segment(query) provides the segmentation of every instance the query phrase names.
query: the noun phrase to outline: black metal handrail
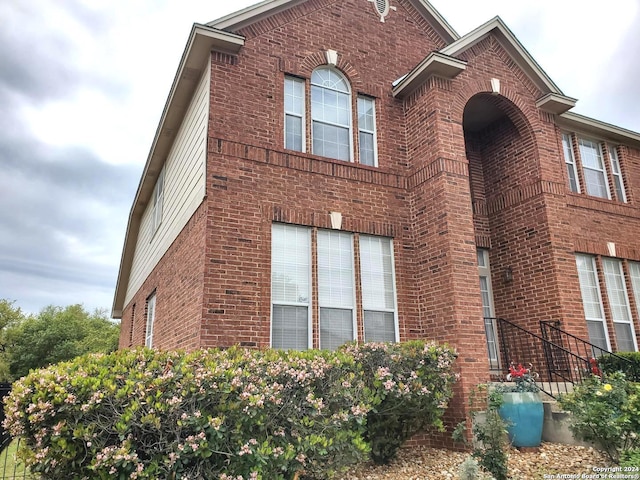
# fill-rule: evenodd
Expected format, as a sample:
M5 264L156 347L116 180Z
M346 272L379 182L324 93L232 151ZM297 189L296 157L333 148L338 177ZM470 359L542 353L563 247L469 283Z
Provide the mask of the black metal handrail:
M615 355L608 351L583 340L562 330L553 322L541 322L541 328L542 336L510 321L502 318L485 318L485 327L488 339L493 338L498 344L501 365L491 361L491 369L505 371L511 363L527 365L531 364L539 376L535 382L543 392L554 398L559 394L571 391L573 385L581 382L596 372L592 358L605 354ZM497 331L490 331L491 325L495 325ZM598 355L593 355L596 348Z

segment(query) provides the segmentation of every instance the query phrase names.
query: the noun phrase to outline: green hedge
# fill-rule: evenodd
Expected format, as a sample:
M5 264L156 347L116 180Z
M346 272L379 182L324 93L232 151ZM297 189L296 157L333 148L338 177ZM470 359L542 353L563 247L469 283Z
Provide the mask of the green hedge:
M396 439L385 435L384 425L390 425L388 432L410 435L416 427L441 426L441 417L451 395L453 353L449 348L418 342L403 344L378 344L350 345L337 352L316 351L296 352L245 350L237 348L189 353L145 350L121 351L108 355L91 355L34 372L15 383L5 407L7 417L5 424L13 436L23 436L25 448L20 452L32 471L41 474L44 479L175 479L266 480L289 479L300 470L309 478L328 478L346 465L362 460L374 446L379 450L394 450L379 446Z
M617 357L612 355L604 355L598 358L598 364L603 373L608 374L620 371L626 375L627 380L635 382L640 382L640 352L616 352ZM620 359L619 357L628 360L628 362Z

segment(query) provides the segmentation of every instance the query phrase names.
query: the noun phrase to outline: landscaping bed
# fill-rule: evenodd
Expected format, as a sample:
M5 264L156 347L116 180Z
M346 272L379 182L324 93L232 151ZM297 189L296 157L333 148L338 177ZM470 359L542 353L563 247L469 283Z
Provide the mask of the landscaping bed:
M547 478L571 478L558 475L577 475L579 479L584 474L598 474L594 469L611 466L610 462L604 454L590 447L544 443L538 450L520 451L513 449L509 450L509 476L515 480L530 480L545 479L544 475L555 475ZM336 478L342 480L423 480L458 479L459 467L469 453L423 447L402 448L397 459L387 466L377 466L370 462L352 468ZM486 474L482 479L491 479L490 475Z

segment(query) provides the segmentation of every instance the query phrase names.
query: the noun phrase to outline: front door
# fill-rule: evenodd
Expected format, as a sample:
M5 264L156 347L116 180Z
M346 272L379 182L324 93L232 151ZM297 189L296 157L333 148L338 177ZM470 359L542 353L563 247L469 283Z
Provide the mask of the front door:
M479 273L480 290L482 302L484 322L487 342L488 355L490 363L490 369L495 370L500 369L495 315L493 295L491 284L491 277L489 259L489 251L486 249L477 249L477 257Z

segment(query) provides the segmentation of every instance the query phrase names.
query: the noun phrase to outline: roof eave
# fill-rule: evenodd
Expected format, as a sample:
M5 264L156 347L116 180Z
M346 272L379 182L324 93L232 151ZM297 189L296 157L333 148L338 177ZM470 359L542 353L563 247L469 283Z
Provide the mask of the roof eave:
M559 115L565 113L576 105L577 99L553 93L548 93L536 101L536 107L548 113Z
M593 135L604 140L614 141L631 147L640 149L640 133L626 129L582 115L571 112L567 112L557 116L557 123L562 128Z
M394 97L404 98L415 90L432 76L436 76L449 79L453 79L459 74L466 69L466 62L461 60L444 55L438 52L432 52L416 67L408 74L395 84L392 90Z
M267 18L289 8L304 2L306 0L266 0L225 16L207 23L206 25L223 30L232 31L236 31L254 23ZM447 43L453 42L459 38L458 34L431 4L425 0L410 0L411 4L426 18L431 21L431 25L445 41Z
M121 318L135 250L141 219L150 197L157 177L169 152L197 84L207 63L211 50L232 54L238 53L244 44L243 37L204 25L194 24L177 70L154 137L129 216L111 314L113 318Z
M455 42L440 50L441 53L454 57L465 51L485 38L492 33L494 34L503 47L507 51L520 67L541 91L546 94L551 93L564 96L563 92L559 88L551 79L506 25L499 16L497 16L460 38Z

